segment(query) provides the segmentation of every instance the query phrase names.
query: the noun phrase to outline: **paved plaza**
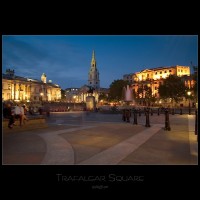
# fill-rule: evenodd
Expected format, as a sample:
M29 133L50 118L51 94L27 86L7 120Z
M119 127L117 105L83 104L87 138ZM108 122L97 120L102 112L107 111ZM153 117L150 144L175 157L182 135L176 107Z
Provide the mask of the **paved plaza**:
M146 118L143 113L138 119L138 125L133 125L133 117L130 123L122 122L122 114L104 114L97 112L63 112L51 113L50 117L46 119L48 127L40 128L31 130L15 129L4 131L3 136L3 164L16 164L55 165L198 165L198 146L197 137L194 133L195 125L195 116L186 114L182 115L170 115L170 121L171 131L164 131L165 122L165 118L164 114L150 116L150 123L151 127L145 127Z

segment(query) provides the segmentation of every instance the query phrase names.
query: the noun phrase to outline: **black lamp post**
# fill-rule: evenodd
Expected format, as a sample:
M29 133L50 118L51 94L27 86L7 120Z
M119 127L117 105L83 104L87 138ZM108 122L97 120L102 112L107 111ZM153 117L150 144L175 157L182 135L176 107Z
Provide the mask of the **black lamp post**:
M41 98L41 103L43 100L43 93L41 92L40 94Z
M189 115L191 115L191 110L190 99L191 91L188 91L187 93L189 97Z

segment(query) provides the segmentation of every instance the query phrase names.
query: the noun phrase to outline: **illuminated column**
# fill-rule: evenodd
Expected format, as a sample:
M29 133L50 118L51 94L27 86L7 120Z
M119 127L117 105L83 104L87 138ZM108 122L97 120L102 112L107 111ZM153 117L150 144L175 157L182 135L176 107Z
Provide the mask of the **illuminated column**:
M14 101L16 98L16 83L14 83Z
M27 93L27 85L25 83L25 91L24 92L25 96L25 100L27 100L27 96L28 98Z
M18 92L19 90L18 96L19 101L20 99L20 92L21 84L18 84Z
M29 94L28 99L31 100L31 83L29 86Z
M11 88L10 86L11 94L11 101L13 99L13 95L12 90L13 92L12 82L11 84Z

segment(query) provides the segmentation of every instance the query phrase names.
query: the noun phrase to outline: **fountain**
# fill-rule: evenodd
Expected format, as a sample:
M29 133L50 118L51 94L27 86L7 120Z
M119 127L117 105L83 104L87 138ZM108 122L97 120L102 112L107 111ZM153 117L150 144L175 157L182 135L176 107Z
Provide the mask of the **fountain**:
M123 88L123 92L122 97L123 95L122 99L123 97L124 103L125 101L128 106L129 104L129 103L133 101L133 97L132 90L129 86L130 85L126 85L128 86Z

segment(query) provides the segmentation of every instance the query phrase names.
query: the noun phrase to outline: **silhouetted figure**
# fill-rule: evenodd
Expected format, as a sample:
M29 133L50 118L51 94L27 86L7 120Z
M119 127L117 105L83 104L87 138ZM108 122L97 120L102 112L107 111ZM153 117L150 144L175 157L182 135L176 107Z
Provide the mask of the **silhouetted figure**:
M125 114L127 124L128 123L130 122L131 113L129 109L126 109Z
M126 113L124 108L122 111L122 120L125 121L126 121Z
M8 126L11 130L12 129L15 121L14 119L15 119L11 109L11 104L7 104L7 106L6 104L3 110L3 116L5 119L9 119Z

